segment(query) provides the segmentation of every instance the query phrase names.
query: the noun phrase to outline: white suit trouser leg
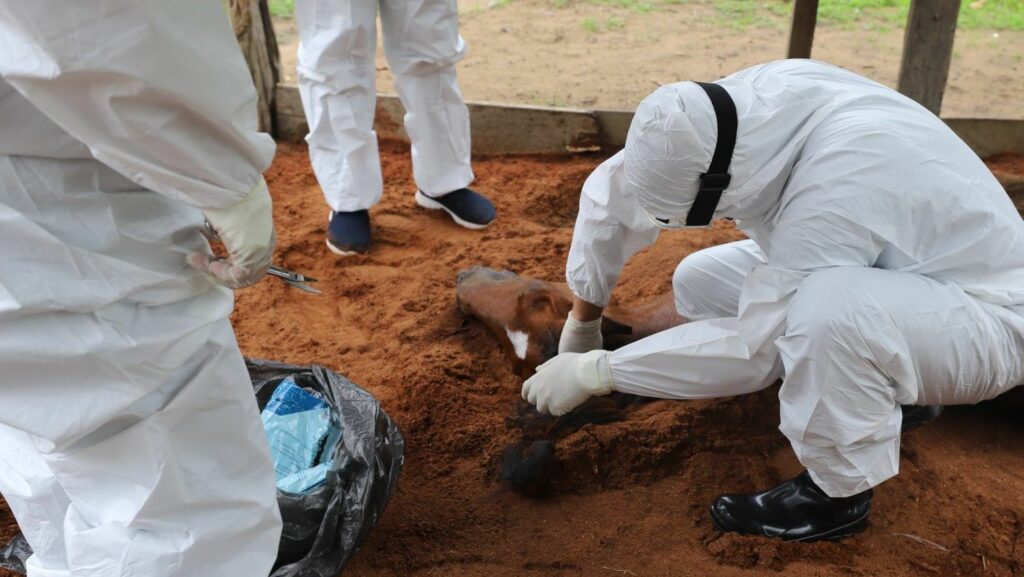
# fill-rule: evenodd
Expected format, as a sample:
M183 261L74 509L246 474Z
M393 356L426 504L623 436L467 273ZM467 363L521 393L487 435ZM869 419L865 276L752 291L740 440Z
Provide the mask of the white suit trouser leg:
M1024 381L1024 367L1020 352L1024 346L1024 319L1014 311L979 301L958 288L922 276L870 268L854 267L829 269L810 275L801 285L789 311L787 332L776 341L787 373L781 391L781 431L788 437L799 459L826 494L835 497L851 496L877 485L898 473L901 418L900 404L962 404L986 401Z
M455 66L465 56L466 46L458 31L457 0L381 0L381 14L385 56L395 76L396 89L406 111L404 124L411 141L414 175L418 188L430 196L439 196L467 186L474 180L470 162L471 144L469 116L457 79Z
M297 0L296 14L300 38L298 73L300 93L310 129L307 139L313 168L330 208L341 212L367 209L378 202L383 188L376 135L373 129L375 94L376 2L372 0ZM406 110L405 126L412 142L414 176L419 189L434 197L466 186L474 179L470 164L470 137L468 113L457 82L455 65L465 54L465 44L459 35L456 0L383 0L380 5L386 57L395 75L396 88Z
M688 320L734 317L738 315L739 298L745 278L757 266L764 264L764 254L753 240L744 240L711 247L692 253L681 261L673 274L673 288L677 312Z
M375 0L297 0L295 8L300 40L297 71L300 95L309 127L307 138L311 163L329 206L336 211L353 211L367 209L378 202L383 188L377 140L373 127L376 102L375 84L376 14L377 6Z
M36 553L29 561L29 577L179 577L267 576L275 558L281 529L272 467L255 399L229 323L225 318L216 323L208 341L158 388L113 422L97 423L94 432L65 447L47 448L52 444L6 426L0 426L0 488ZM60 414L61 398L41 398L37 401Z

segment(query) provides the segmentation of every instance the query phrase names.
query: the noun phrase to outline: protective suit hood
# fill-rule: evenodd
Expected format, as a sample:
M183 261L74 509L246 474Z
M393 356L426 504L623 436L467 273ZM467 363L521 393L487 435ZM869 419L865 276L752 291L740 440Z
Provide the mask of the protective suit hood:
M793 77L781 78L774 73L778 70L755 67L715 82L727 90L736 107L738 120L737 140L730 168L732 179L717 207L715 218L727 217L758 223L773 214L781 193L809 132L833 110L834 98L819 81L795 82ZM683 218L688 213L697 193L700 175L707 171L717 142L717 122L714 110L707 95L695 82L681 82L660 87L641 103L630 126L624 152L625 179L642 208L650 215L661 218Z

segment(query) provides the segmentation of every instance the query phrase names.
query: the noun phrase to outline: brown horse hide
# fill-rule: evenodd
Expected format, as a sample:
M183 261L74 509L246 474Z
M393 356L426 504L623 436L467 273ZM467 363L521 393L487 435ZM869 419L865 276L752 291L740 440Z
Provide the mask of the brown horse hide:
M516 374L525 379L533 374L537 366L556 355L561 331L571 307L571 294L566 286L517 275L509 271L476 267L459 273L457 280L457 304L462 312L483 322L495 336ZM567 415L557 418L539 414L525 401L519 400L508 420L509 425L521 430L520 440L506 447L497 465L497 474L508 487L521 494L536 498L550 493L560 475L561 466L555 450L555 441L589 424L609 423L627 419L632 409L651 400L632 395L614 393L591 399ZM612 350L684 322L675 309L672 292L639 306L607 306L602 323L602 332L605 348Z
M532 375L536 367L557 354L558 343L562 328L572 306L570 293L567 286L516 275L509 271L478 267L459 272L457 279L457 303L461 311L483 322L496 337L516 373L524 379ZM676 312L673 294L669 292L643 304L630 306L612 305L606 308L602 324L602 332L606 349L613 350L647 336L683 323L684 319Z

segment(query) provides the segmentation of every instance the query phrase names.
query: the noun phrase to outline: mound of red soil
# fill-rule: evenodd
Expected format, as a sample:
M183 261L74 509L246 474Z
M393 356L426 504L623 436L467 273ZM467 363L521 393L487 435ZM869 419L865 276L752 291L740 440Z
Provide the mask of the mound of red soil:
M1002 172L1020 176L1024 176L1024 155L1011 153L1000 153L986 159L986 163L990 169L997 173Z
M348 568L347 575L623 576L750 575L1019 575L1024 569L1024 428L1018 415L998 403L949 410L941 419L905 437L900 476L878 488L871 525L865 533L842 542L805 545L718 534L710 524L706 507L718 493L761 489L800 470L778 427L778 405L774 388L748 397L694 402L657 401L631 408L626 419L587 424L555 443L562 470L554 495L537 501L511 493L498 481L497 466L503 449L520 436L508 418L515 414L521 384L488 330L459 313L454 303L456 272L477 264L553 281L561 281L580 184L600 157L482 159L476 162L477 188L495 199L500 219L484 232L468 231L414 205L410 160L404 148L390 143L382 151L386 188L383 202L372 210L375 245L370 255L338 259L323 246L327 210L302 146L283 146L268 174L278 226L278 263L320 279L321 297L307 295L272 279L239 293L233 320L245 354L295 363L319 363L341 372L376 395L403 430L408 444L405 472L383 520ZM740 238L740 234L726 225L707 231L668 233L628 265L616 298L641 301L670 290L672 273L679 259L699 248ZM0 537L4 537L5 512L0 508Z

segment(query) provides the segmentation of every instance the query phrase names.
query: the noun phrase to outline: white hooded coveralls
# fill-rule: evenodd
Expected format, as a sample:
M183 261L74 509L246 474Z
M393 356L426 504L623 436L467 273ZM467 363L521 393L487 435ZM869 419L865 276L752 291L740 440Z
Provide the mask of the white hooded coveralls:
M296 18L299 31L298 76L300 94L309 126L307 139L312 167L331 210L351 212L370 208L379 201L383 188L376 133L372 130L376 104L375 80L376 16L379 5L385 55L395 77L395 87L406 111L404 124L411 141L414 176L418 188L429 196L437 197L468 186L474 179L470 161L470 120L457 80L455 66L465 55L466 46L458 31L457 0L296 0Z
M80 2L0 0L0 489L34 551L27 568L29 577L190 577L266 576L274 562L281 530L272 465L251 386L228 319L233 293L214 284L184 262L188 251L209 249L199 232L203 208L233 206L262 182L261 173L273 158L274 142L256 129L255 91L221 3L196 0L116 0Z
M611 352L609 362L615 390L647 396L684 399L737 395L765 388L781 377L781 429L816 482L834 498L856 494L897 474L902 404L959 404L990 399L1024 381L1024 224L1005 192L977 156L938 118L899 93L842 69L810 60L785 60L754 67L720 80L736 104L739 126L729 185L717 208L716 217L732 217L751 240L711 248L684 259L673 277L679 312L693 321ZM632 123L624 150L601 165L585 183L567 268L568 285L577 296L595 305L606 305L625 261L659 235L645 213L662 218L684 218L695 196L699 175L707 169L716 141L716 119L709 99L696 84L686 82L661 87L641 104Z

